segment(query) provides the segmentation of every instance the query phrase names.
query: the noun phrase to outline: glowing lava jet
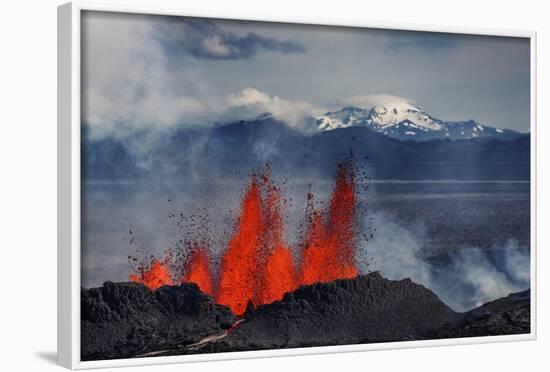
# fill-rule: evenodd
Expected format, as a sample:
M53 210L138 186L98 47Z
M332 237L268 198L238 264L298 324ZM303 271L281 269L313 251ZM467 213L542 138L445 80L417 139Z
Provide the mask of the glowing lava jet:
M289 246L284 242L284 227L280 189L273 181L269 165L260 176L253 175L242 199L238 221L222 257L217 287L215 288L207 249L200 247L193 249L185 265L183 279L172 280L166 266L156 260L145 270L131 276L130 280L139 282L154 290L162 285L183 282L195 282L203 292L215 297L217 303L229 306L235 314L242 315L250 304L254 307L281 299L284 294L302 285L355 277L358 273L355 262L355 246L356 242L355 223L356 205L355 176L352 160L346 160L339 164L328 210L316 210L310 205L306 213L309 223L300 254L299 266L295 265ZM310 193L308 199L313 200Z

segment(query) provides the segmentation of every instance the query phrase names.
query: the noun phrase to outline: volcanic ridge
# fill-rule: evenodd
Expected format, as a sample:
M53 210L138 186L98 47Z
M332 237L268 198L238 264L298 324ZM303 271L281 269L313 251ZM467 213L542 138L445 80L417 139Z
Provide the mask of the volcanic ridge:
M229 307L217 304L212 297L201 292L196 284L166 285L154 290L139 283L119 283L107 282L101 287L81 290L82 349L81 354L82 360L94 360L169 355L304 347L430 339L530 333L530 294L529 290L497 300L465 313L457 313L441 301L431 290L408 279L393 281L384 278L377 272L352 278L305 285L285 294L282 299L255 308L251 305L241 317L234 315Z

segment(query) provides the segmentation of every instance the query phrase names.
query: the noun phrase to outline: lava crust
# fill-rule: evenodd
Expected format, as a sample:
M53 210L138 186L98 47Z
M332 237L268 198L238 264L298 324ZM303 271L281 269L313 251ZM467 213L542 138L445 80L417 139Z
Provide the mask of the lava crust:
M164 286L154 291L139 283L120 283L106 282L103 287L90 289L81 289L81 360L111 359L153 355L160 350L174 349L197 342L209 335L224 332L237 320L228 307L216 304L212 298L202 293L195 284L183 284L179 286Z
M530 333L530 294L529 290L494 301L465 313L456 313L446 305L430 290L407 279L391 282L375 272L354 278L302 286L284 295L282 299L254 309L250 304L242 318L236 317L228 307L216 304L211 297L202 293L196 285L163 286L153 291L138 283L105 283L102 288L82 289L82 360L91 360L216 352L224 352L366 343Z
M526 290L518 293L513 293L506 297L485 304L461 315L459 321L446 324L422 336L422 338L431 339L489 336L520 334L526 334L530 333L530 290Z
M457 321L460 316L439 300L432 291L407 279L396 281L385 280L379 273L375 272L370 274L350 279L337 280L329 283L319 283L301 287L294 291L286 294L282 300L258 308L245 314L246 320L234 331L221 341L212 345L212 351L227 351L349 344L414 340L423 334L444 324Z

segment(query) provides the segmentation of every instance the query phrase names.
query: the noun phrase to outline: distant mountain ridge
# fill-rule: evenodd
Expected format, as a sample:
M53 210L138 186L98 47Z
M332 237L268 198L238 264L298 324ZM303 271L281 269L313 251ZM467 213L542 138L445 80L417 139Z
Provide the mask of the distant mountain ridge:
M481 138L512 139L520 137L522 133L507 129L500 129L480 124L474 120L460 121L444 121L433 117L424 111L406 102L399 102L391 104L375 106L369 109L351 106L345 107L337 111L328 112L316 119L317 128L322 131L328 131L341 128L356 127L365 127L389 137L404 140L424 141L435 139L448 139L452 140Z
M197 169L208 169L210 174L223 175L246 174L252 169L259 169L267 162L271 162L274 170L291 177L315 176L332 178L338 158L352 150L358 162L365 165L370 177L377 179L427 180L530 180L530 136L526 134L513 139L501 138L476 138L465 140L436 139L424 141L404 141L387 136L365 126L353 126L306 134L269 115L262 115L252 120L244 120L202 129L182 128L162 134L148 151L145 159L132 151L132 143L111 138L100 140L89 139L85 129L82 134L84 141L82 157L84 179L129 179L139 177L151 177L155 179L173 179L180 176L188 181L197 173ZM131 140L141 144L141 136Z

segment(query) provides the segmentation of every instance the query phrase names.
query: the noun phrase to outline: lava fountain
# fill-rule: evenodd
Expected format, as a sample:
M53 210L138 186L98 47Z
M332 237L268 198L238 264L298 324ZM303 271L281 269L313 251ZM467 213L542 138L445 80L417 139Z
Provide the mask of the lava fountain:
M285 293L293 290L302 285L358 276L355 260L356 235L355 221L356 207L355 174L353 161L351 157L339 163L327 210L313 208L313 194L308 194L308 206L306 212L307 230L301 243L300 257L297 264L293 260L290 247L284 240L283 210L285 206L281 199L281 190L274 181L269 163L260 176L252 175L241 202L239 216L232 235L223 254L216 287L211 270L207 245L195 243L184 265L183 274L180 279L171 277L167 262L154 261L145 269L141 268L129 277L131 281L139 282L153 289L166 285L188 282L195 282L202 291L214 297L217 303L227 305L236 315L242 315L250 305L255 307L281 299Z
M131 281L140 283L154 290L164 285L173 285L174 283L171 277L168 262L162 262L158 259L154 259L147 265L142 265L137 269L137 273L131 274L129 278Z
M256 271L258 267L260 242L260 236L263 230L262 222L262 205L259 185L254 175L242 201L240 217L234 234L222 259L218 290L216 298L218 303L227 305L237 314L243 314L247 305L254 295L256 287Z
M351 160L339 164L335 185L331 198L328 213L314 209L308 205L307 219L310 224L309 231L302 256L300 284L311 284L315 282L327 282L344 278L352 278L358 275L355 263L355 228L354 223L356 208L355 179Z
M193 248L184 266L182 282L188 282L195 283L203 293L213 296L213 285L212 274L210 268L210 260L208 251L205 244L195 243Z
M257 287L252 302L255 306L262 304L270 303L281 298L287 292L294 290L297 286L294 266L291 253L288 246L284 241L284 227L281 212L281 191L273 181L269 164L261 177L261 190L263 191L262 206L262 226L263 228L259 244L259 266L257 272Z

